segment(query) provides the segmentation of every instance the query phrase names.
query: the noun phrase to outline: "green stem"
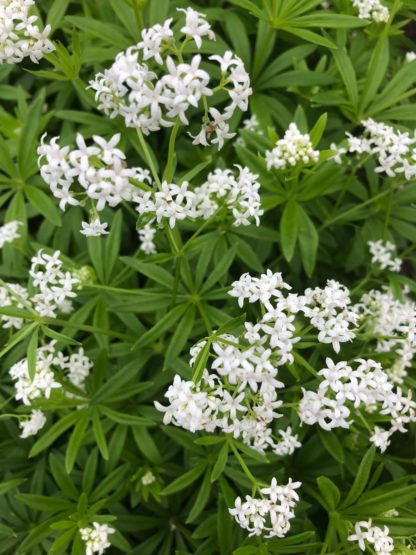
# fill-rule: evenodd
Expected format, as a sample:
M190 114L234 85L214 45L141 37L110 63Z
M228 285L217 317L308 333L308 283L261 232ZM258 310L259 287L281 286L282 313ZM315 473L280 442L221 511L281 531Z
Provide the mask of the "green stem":
M247 477L253 484L254 487L255 485L255 489L258 489L258 482L254 476L251 472L235 446L233 441L231 437L228 441L231 448L243 471Z
M174 172L175 158L175 146L176 140L180 125L179 117L175 120L175 124L171 132L169 141L168 156L168 160L164 172L163 176L163 180L171 183L173 176Z
M371 204L390 193L390 189L380 193L372 198L340 214L336 217L331 220L326 222L320 227L318 231L320 231L325 228L333 224L337 221L344 218L347 215L349 215L357 211L370 204Z
M143 150L144 156L152 174L154 180L159 190L161 190L161 181L158 174L154 161L151 155L147 144L142 133L141 129L138 128L136 129L140 144Z

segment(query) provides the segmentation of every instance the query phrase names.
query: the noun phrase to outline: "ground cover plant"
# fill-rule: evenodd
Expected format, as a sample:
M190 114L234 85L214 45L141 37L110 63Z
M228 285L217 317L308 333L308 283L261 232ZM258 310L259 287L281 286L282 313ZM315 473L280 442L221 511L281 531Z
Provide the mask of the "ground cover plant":
M415 38L415 0L195 0L0 0L0 295L1 411L0 554L138 554L143 555L416 554L416 402L413 358L416 352L415 248L416 230Z

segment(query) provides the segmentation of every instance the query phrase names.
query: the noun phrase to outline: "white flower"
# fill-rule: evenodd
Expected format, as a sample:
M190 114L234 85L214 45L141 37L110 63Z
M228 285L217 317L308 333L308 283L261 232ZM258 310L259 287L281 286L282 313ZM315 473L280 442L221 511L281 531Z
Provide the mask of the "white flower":
M9 371L10 375L15 382L16 395L15 396L16 400L20 400L26 405L30 405L32 400L42 397L49 398L53 389L61 388L61 384L56 381L52 366L55 360L52 344L38 348L37 355L35 373L32 381L31 377L30 379L27 359L22 360L13 365ZM39 414L35 419L39 421Z
M387 555L394 551L394 544L393 540L389 535L389 528L385 525L383 529L372 525L371 518L367 521L362 521L355 523L354 530L354 534L348 536L348 541L357 542L361 551L365 551L367 547L366 542L373 548L376 555Z
M39 410L33 410L29 419L27 420L20 420L19 425L22 429L20 436L22 438L26 438L33 435L36 435L40 429L42 429L46 422L46 418L43 412Z
M390 432L382 429L376 426L372 435L369 440L379 449L381 453L385 452L387 448L390 444Z
M266 162L268 170L273 169L284 170L300 164L306 165L319 161L319 151L314 150L312 143L308 134L302 134L295 123L291 123L283 138L277 141L275 147L270 151L266 151Z
M82 234L89 237L95 237L107 234L106 228L108 227L108 223L101 223L99 219L96 219L89 223L81 222L82 228L80 232Z
M352 5L359 9L358 17L362 19L372 19L377 22L386 22L389 18L390 13L387 7L381 4L380 0L352 0Z
M52 255L48 255L41 250L31 260L31 266L29 272L33 285L41 291L34 295L31 299L35 309L41 316L46 316L52 318L56 318L56 311L71 308L67 304L70 299L77 296L74 290L80 281L69 272L63 272L63 263L60 258L60 251L55 251Z
M61 210L65 210L67 204L74 205L80 204L80 200L74 196L87 198L94 203L97 211L102 211L106 205L114 208L124 201L132 201L138 190L130 181L134 181L151 183L151 179L148 171L139 167L135 168L127 168L125 160L126 156L117 146L120 140L120 134L116 134L108 141L101 137L94 134L92 145L87 145L82 135L78 134L76 138L77 148L71 150L69 146L59 147L58 142L58 137L53 138L49 144L44 143L45 134L38 149L40 171L44 180L49 186L53 195L58 198ZM106 234L107 223L101 223L96 216L91 223L82 222L82 233L87 236L96 236ZM80 190L74 191L77 182Z
M235 501L235 507L229 510L230 513L241 527L249 531L251 536L255 535L258 536L264 532L268 532L266 538L277 537L284 537L290 529L290 520L295 516L293 510L299 498L295 490L301 486L300 482L293 482L289 480L288 484L284 486L278 486L275 478L273 478L269 488L263 488L260 490L263 496L260 500L247 495L243 503L239 496Z
M195 42L199 50L202 45L202 37L207 36L211 40L215 40L215 35L206 19L205 15L194 10L190 7L185 9L181 8L177 8L177 11L182 12L186 15L186 21L185 26L180 29L182 33L191 37Z
M24 224L20 221L11 221L0 227L0 248L2 248L6 243L10 243L19 238L20 238L20 234L18 232L19 227Z
M394 272L399 272L401 268L402 261L399 257L393 258L393 254L395 254L396 250L396 246L392 243L388 241L384 242L381 240L376 241L369 241L368 244L370 252L372 256L371 262L379 265L382 270L388 269Z
M146 224L143 228L138 230L139 238L141 242L140 249L143 252L148 255L157 253L156 246L153 240L157 231L149 224Z
M233 223L235 226L244 225L250 225L253 219L258 226L260 222L259 218L263 213L261 206L261 201L259 193L260 185L258 181L258 176L250 172L250 170L237 165L239 172L239 176L235 177L231 170L223 170L217 169L208 175L207 180L200 186L194 190L195 197L194 202L194 216L208 219L222 207L230 212L233 218Z
M146 472L143 476L142 475L141 482L144 486L148 486L155 482L156 478L152 472L150 471Z
M55 48L51 41L47 38L51 30L51 26L47 25L42 32L36 23L39 18L35 15L29 15L29 11L35 4L34 0L3 0L0 4L0 63L15 64L22 62L24 58L29 57L33 63L38 63L44 54L52 52Z
M205 59L200 55L193 55L188 62L183 51L183 46L190 37L200 50L203 36L214 40L214 34L204 15L190 8L177 9L185 14L185 24L180 31L186 35L185 41L177 43L170 27L172 19L142 31L142 41L117 55L113 65L102 73L97 74L94 80L90 82L90 87L96 91L95 97L99 104L98 108L112 118L118 115L124 118L126 126L138 128L146 135L165 127L171 127L178 118L182 125L189 125L188 115L191 108L201 107L204 111L203 124L194 137L194 144L211 145L210 138L214 136L212 143L222 147L224 140L235 135L229 131L228 121L237 109L248 110L248 98L252 93L249 76L241 59L229 52L225 53L224 57L211 56L207 59L220 63L222 73L220 81L216 84L212 84L213 78L200 66ZM208 99L221 91L227 92L229 102L222 111L209 106ZM146 62L154 59L158 65L152 72ZM213 98L212 105L217 104Z
M80 529L81 539L86 542L86 555L93 555L95 554L102 555L107 548L111 546L111 542L108 540L108 536L115 533L115 529L111 528L106 524L100 524L96 522L93 522L91 527Z
M391 127L381 122L377 122L370 118L361 122L364 127L364 135L361 137L355 137L348 133L349 152L361 154L364 153L374 155L378 158L378 165L375 170L378 173L385 173L391 177L402 173L406 180L411 180L416 174L415 149L413 146L416 142L416 136L412 136L407 132L396 131Z

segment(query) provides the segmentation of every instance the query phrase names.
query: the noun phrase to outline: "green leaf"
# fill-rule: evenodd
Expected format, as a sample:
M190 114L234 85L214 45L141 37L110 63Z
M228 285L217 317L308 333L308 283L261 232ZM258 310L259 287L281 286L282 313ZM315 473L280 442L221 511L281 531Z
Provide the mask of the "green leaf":
M293 27L286 27L285 30L290 33L309 42L332 49L336 49L336 45L330 40L325 38L318 34L313 32L306 29L300 29Z
M115 214L111 224L111 229L110 233L106 239L104 253L105 251L105 267L104 271L105 277L105 282L109 283L120 251L123 219L122 211L118 210Z
M11 479L0 483L0 495L3 495L12 490L18 487L27 480L24 478L14 478L16 479Z
M375 454L375 447L371 446L367 451L364 456L360 464L357 472L352 486L347 496L342 505L342 507L347 507L353 504L360 496L364 490L366 486L369 479L372 465L374 460Z
M18 142L18 166L21 178L25 179L37 171L36 156L37 141L40 124L41 116L45 100L45 92L43 88L36 97L26 115L20 134Z
M120 259L123 263L132 268L136 270L162 286L169 289L173 289L174 283L174 279L170 273L156 264L146 262L130 257L121 257Z
M70 0L54 0L47 14L47 19L46 23L52 26L52 33L61 23L66 11L69 4Z
M217 265L211 273L209 277L203 285L201 290L201 294L202 294L208 291L226 275L235 257L237 248L235 245L229 249L224 256L221 262L221 264Z
M165 357L164 367L165 369L170 368L177 357L178 357L185 346L191 334L195 319L195 305L190 305L179 322L170 341Z
M194 365L192 377L192 381L197 385L201 379L207 363L210 351L211 345L211 340L208 340L198 354Z
M105 435L101 421L98 413L94 410L92 417L93 432L97 445L102 456L104 460L109 460L109 455L107 443Z
M321 139L326 127L327 121L327 113L323 113L320 117L310 132L309 135L314 148L319 144L320 140Z
M63 417L58 421L38 439L34 445L29 453L29 457L34 457L47 448L70 427L77 421L79 417L79 412L75 411L68 414Z
M217 460L212 470L211 475L211 482L216 481L223 471L226 465L228 458L228 450L229 448L228 443L224 443L219 452Z
M196 481L202 474L206 468L206 463L202 463L185 473L172 482L165 488L161 491L162 495L171 495L180 491L181 491Z
M151 420L143 417L125 413L122 413L109 408L108 407L100 406L100 411L113 421L122 424L134 426L148 426L154 424Z
M363 500L349 509L348 512L353 510L354 514L365 515L371 514L376 515L398 507L408 502L413 501L416 495L416 484L401 488L395 488L393 491L381 492L380 493L376 490L367 494Z
M65 460L65 467L67 474L71 473L78 454L80 448L85 438L86 430L90 421L90 411L87 409L77 413L78 420L73 430L67 446Z
M340 74L347 92L349 98L353 106L357 106L358 102L358 89L356 76L353 64L344 47L339 47L331 52L333 56L338 70Z
M38 341L38 328L35 329L29 341L27 352L27 361L29 377L33 382L36 372L37 357Z
M44 511L50 511L52 512L65 510L69 509L72 505L72 503L64 499L59 498L51 496L44 496L40 495L30 494L17 493L16 498L29 507L37 510Z
M320 476L322 477L317 478L317 483L322 496L328 505L329 509L332 510L336 508L340 500L341 495L339 490L335 484L328 478L324 476Z
M290 20L290 25L298 26L302 28L313 27L318 27L338 29L351 29L364 26L369 25L369 22L350 15L339 14L321 13L318 12L302 16Z
M173 327L177 321L183 314L186 310L188 306L186 303L184 303L173 308L162 318L149 330L143 334L141 338L133 345L132 349L135 350L146 346L157 340L162 335Z
M299 206L297 202L293 200L289 200L284 209L283 212L280 223L280 243L284 257L289 261L293 258L295 248L299 230Z
M94 18L78 16L66 16L65 20L86 33L99 38L109 44L115 46L121 50L126 49L130 44L131 40L122 27L114 24L101 21Z
M302 261L306 274L310 277L312 274L315 266L318 247L319 243L319 239L317 231L314 225L306 213L300 205L298 212L299 226L298 238Z
M205 474L202 484L195 501L186 521L186 523L194 522L203 510L208 502L211 489L211 483L210 474L211 474L208 470Z
M342 445L337 437L333 431L328 432L321 429L318 429L319 436L323 445L330 455L336 460L343 464L345 463L345 458L344 451Z
M73 482L65 471L63 461L61 457L53 453L49 454L49 465L53 476L57 484L64 494L69 498L74 500L78 500L79 493Z

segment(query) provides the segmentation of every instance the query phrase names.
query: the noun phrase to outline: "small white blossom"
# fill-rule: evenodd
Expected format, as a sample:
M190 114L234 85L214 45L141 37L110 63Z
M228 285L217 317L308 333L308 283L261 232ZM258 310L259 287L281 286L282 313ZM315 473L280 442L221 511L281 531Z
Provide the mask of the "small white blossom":
M389 18L390 13L387 7L382 4L379 0L352 0L352 5L359 9L358 17L361 19L372 19L377 22L386 22Z
M106 524L100 524L96 522L93 522L91 527L80 529L81 538L86 544L86 555L95 555L93 554L103 555L106 549L111 546L111 542L108 540L108 536L115 533L115 529L111 528Z
M181 28L181 32L193 39L199 50L202 45L202 37L207 36L211 40L215 40L215 35L206 19L205 15L194 10L190 7L185 9L177 8L177 11L185 13L186 19L185 26Z
M394 551L394 544L393 540L389 535L389 528L385 525L383 529L372 525L372 520L356 522L354 528L354 534L348 536L348 540L352 542L357 542L361 551L366 551L368 544L373 549L376 555L388 555Z
M138 234L141 242L140 249L142 251L147 255L154 254L156 253L156 246L154 242L154 238L156 233L156 229L151 226L150 224L146 224L142 229L138 230Z
M11 221L0 227L0 249L7 243L11 243L16 239L20 238L20 234L18 233L19 227L24 224L20 221Z
M319 157L319 151L314 150L312 143L308 134L302 134L295 123L291 123L283 138L277 141L275 147L270 151L266 151L266 163L269 170L273 168L280 170L285 170L300 164L307 165L318 161Z
M368 244L370 252L372 256L371 263L379 265L382 270L388 269L394 272L399 272L402 264L402 260L398 257L392 258L396 251L396 246L392 243L388 241L384 242L381 240L376 241L369 241Z
M156 478L152 472L150 471L146 472L143 476L142 475L141 482L144 486L148 486L155 482Z
M42 429L46 422L46 418L43 412L39 410L33 410L28 420L20 420L19 425L21 427L22 431L20 435L21 438L26 438L30 436L35 435Z
M89 223L85 222L81 222L82 229L80 233L88 237L96 237L107 234L106 228L108 227L108 223L101 223L99 219L96 219Z

